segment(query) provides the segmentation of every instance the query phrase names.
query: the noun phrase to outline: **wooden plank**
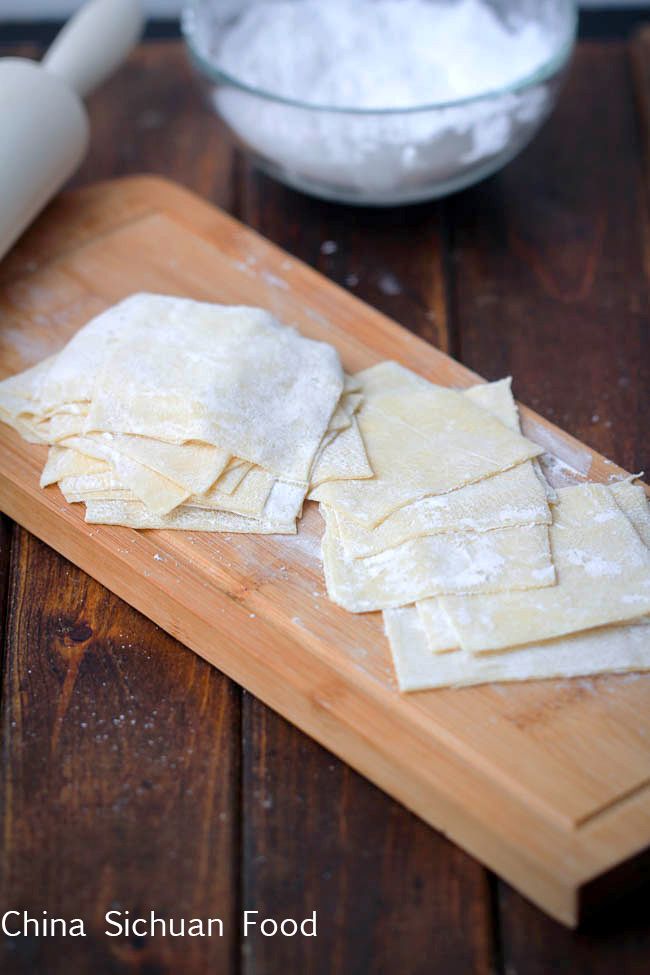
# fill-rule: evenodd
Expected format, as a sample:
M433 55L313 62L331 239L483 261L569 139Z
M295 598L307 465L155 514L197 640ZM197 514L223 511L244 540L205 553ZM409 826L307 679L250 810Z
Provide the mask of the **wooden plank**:
M332 972L407 972L412 975L434 972L469 972L486 975L494 971L486 872L478 864L446 840L249 695L244 694L243 851L245 868L242 901L260 911L259 917L284 917L300 918L317 910L318 938L266 938L255 935L245 944L243 972L249 975L285 971L327 975Z
M138 172L157 173L180 182L226 209L232 209L234 180L234 152L226 128L207 104L183 45L172 40L151 42L138 48L116 74L89 99L88 107L93 128L89 154L74 179L74 184L81 186L100 180Z
M378 614L353 618L324 599L318 554L319 516L310 508L297 539L202 537L178 533L140 533L93 527L91 540L78 512L63 503L55 490L40 492L35 485L40 453L2 432L9 462L2 486L5 509L188 644L213 661L427 819L442 828L564 920L575 920L577 888L592 876L639 851L648 842L648 795L640 715L647 715L648 680L602 679L589 694L574 693L558 682L496 690L489 688L401 697L397 694ZM350 370L390 356L441 382L464 385L474 380L471 373L231 220L168 183L136 180L152 214L131 222L4 286L5 323L31 322L38 349L80 323L78 298L49 318L46 309L53 293L80 288L100 303L111 302L140 287L265 305L309 334L334 342ZM617 469L525 410L526 428L561 456L587 461L590 477L604 479ZM111 219L111 197L123 191L120 183L97 188ZM233 645L214 646L218 634L233 635ZM10 339L8 352L14 363L21 356ZM252 272L242 265L251 257L257 262ZM359 646L368 653L360 662Z
M383 209L344 207L310 198L277 184L245 163L240 169L240 189L237 199L237 216L250 226L356 295L443 351L454 355L455 339L446 306L445 249L441 207L437 205Z
M239 693L216 671L36 539L20 529L13 564L2 709L2 734L5 747L1 787L3 836L0 900L6 909L27 910L31 916L83 917L87 937L66 939L63 954L59 937L2 938L0 968L15 975L37 971L86 973L116 971L234 971L238 944L238 819L231 814L239 780L239 748L230 731L239 723ZM130 917L148 916L151 909L161 918L220 916L224 922L224 938L106 937L104 915L107 910L130 911Z
M68 720L52 774L14 797L4 904L24 897L22 906L78 913L93 909L92 930L84 942L67 941L65 953L52 945L42 955L42 969L52 973L119 970L155 971L161 966L189 972L236 971L239 948L239 764L240 692L228 679L161 632L128 605L77 570L71 570L75 582L58 591L58 610L75 609L78 588L93 593L83 612L99 643L83 664L106 669L114 682L113 651L106 634L106 620L118 620L131 645L120 649L119 673L136 699L140 730L111 724L111 699L104 690L100 707L92 703L103 731L102 754L118 748L124 762L96 761L81 723ZM203 105L181 44L152 44L137 50L113 80L90 98L93 133L89 155L74 181L78 184L137 169L174 173L225 206L230 200L232 150L215 117ZM99 884L107 874L125 906L207 917L219 912L226 924L225 939L169 939L150 943L135 938L108 952L114 942L100 934L95 915L102 917L107 890ZM42 237L32 233L25 269L21 243L0 266L0 276L14 274L17 265L33 274L41 254L62 253L94 235L99 214L90 202L83 225L56 218L66 201L57 199ZM60 819L60 782L69 765L67 752L84 762L79 794L95 794L92 811L83 815L83 833L42 828L48 843L43 848L35 831L39 824ZM47 720L40 724L41 701L34 690L29 694L30 720L4 731L7 775L26 751L35 751L34 728L47 735ZM50 549L35 545L32 555L14 567L14 588L42 594L55 582ZM13 644L14 666L24 673L43 649L44 633L33 646L21 630ZM23 958L20 942L5 944L3 971L34 971L33 944ZM147 202L129 198L128 190L113 206L112 221L117 224L147 210ZM169 698L157 672L161 655L178 690ZM97 688L87 680L75 689L80 704L93 702ZM112 804L114 794L128 807L132 797L137 805L125 819ZM154 710L165 717L151 729L143 727ZM137 763L147 783L145 792L135 780ZM105 208L98 199L103 233L108 229ZM96 866L102 876L89 882L85 873ZM128 144L115 133L131 132ZM69 577L56 558L57 572ZM125 783L123 765L131 772Z
M541 411L634 471L648 466L646 430L650 421L648 396L650 360L647 353L648 261L647 195L643 191L637 144L637 120L629 86L624 45L581 45L555 116L528 150L497 177L448 202L453 235L454 307L459 319L464 362L481 368L491 377L512 372L521 395ZM624 908L608 915L606 937L570 936L536 913L515 892L500 888L505 965L519 971L546 972L569 960L573 971L609 972L615 958L622 971L637 971L643 952L626 949L640 925L628 927ZM648 31L634 42L638 103L648 139ZM571 682L565 692L582 696L594 692L588 682ZM537 713L535 734L546 736L548 714ZM640 883L647 874L642 870L628 882ZM575 718L574 705L569 703L564 716ZM524 704L519 716L531 713ZM599 124L584 124L593 117Z
M527 975L546 975L550 972L569 972L584 975L610 975L614 971L623 975L646 975L650 950L650 930L648 926L647 888L629 894L596 920L586 924L577 932L567 930L535 909L512 889L501 884L500 906L501 946L505 972L521 973Z
M438 833L425 828L421 821L246 693L243 710L243 902L275 916L301 917L308 910L318 910L318 940L253 938L245 947L243 971L253 973L298 970L311 973L339 971L431 972L491 972L493 960L490 899L486 870ZM350 211L285 190L246 166L240 199L241 213L246 223L386 313L393 313L409 328L438 345L448 346L449 335L444 298L441 242L436 231L437 211L432 208L402 211Z
M492 378L512 372L522 399L629 470L648 470L647 437L650 409L646 392L650 384L650 358L647 346L647 267L643 267L647 233L637 127L625 45L582 43L555 116L525 153L497 177L449 201L453 228L454 307L461 326L463 362ZM587 126L589 117L599 121Z
M633 76L632 78L638 127L642 150L642 161L644 168L645 206L648 206L648 192L650 188L650 31L650 25L646 24L637 30L630 43L629 52ZM646 249L646 263L648 258L648 254Z

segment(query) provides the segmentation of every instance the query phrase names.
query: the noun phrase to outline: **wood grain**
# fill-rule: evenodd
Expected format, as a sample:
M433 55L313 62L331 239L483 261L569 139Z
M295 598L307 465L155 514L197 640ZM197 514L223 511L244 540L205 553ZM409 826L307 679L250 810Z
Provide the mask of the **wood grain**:
M577 889L587 880L647 844L647 745L638 715L646 713L648 682L611 678L584 684L553 682L498 689L487 688L398 696L378 613L352 617L325 600L318 550L321 519L310 505L297 540L254 536L235 538L160 532L140 533L84 526L79 510L63 503L55 488L41 493L36 486L41 453L6 430L1 433L10 462L3 473L2 498L7 511L184 642L215 663L413 809L451 835L562 919L575 919ZM163 290L226 302L261 304L310 335L334 343L347 369L355 370L381 358L394 358L441 383L464 386L476 379L471 373L237 223L167 182L143 179L107 185L64 201L56 216L60 233L65 221L86 227L86 206L91 198L92 230L84 243L71 231L76 246L52 261L6 281L0 301L5 311L5 360L10 367L55 347L87 317L89 303L101 308L138 289ZM525 409L525 428L561 456L587 458L590 477L605 479L616 469ZM115 228L114 214L124 196L139 199L134 217ZM101 233L96 222L100 198L111 230ZM42 232L36 227L33 252L40 254ZM30 250L29 234L16 261L24 261ZM476 812L494 805L488 822ZM19 320L22 342L14 341ZM605 723L612 732L596 733Z
M647 64L650 51L647 29L633 44L638 112L631 94L625 48L606 44L582 44L553 121L524 153L499 176L449 201L453 250L453 302L463 340L463 361L481 367L491 377L512 373L518 393L540 411L631 470L649 469L647 428L650 423L650 353L648 347L648 201L638 138L650 132ZM599 938L595 928L585 937L563 934L554 924L528 908L518 895L502 888L499 898L505 959L516 971L553 971L563 958L570 958L573 971L608 972L617 958L622 971L639 972L643 953L626 947L642 933L643 924L631 898L609 918ZM628 924L628 911L636 921Z
M255 901L273 913L281 903L287 916L298 916L308 906L316 907L322 920L317 947L313 941L275 943L259 937L246 946L244 970L253 974L297 967L303 972L357 971L418 972L463 970L479 973L490 971L493 961L490 900L486 870L439 835L428 830L408 812L248 694L244 694L243 743L244 903ZM388 211L350 210L307 198L272 184L267 177L243 165L238 210L245 222L340 284L444 350L450 350L450 332L445 305L442 244L435 207Z
M284 916L301 917L316 908L319 919L318 940L253 938L246 947L243 972L257 975L285 970L321 975L337 972L407 972L411 975L455 971L489 975L493 951L486 875L480 866L379 791L246 693L244 703L244 864L243 900L276 917L280 903Z
M530 148L495 180L488 181L451 200L454 310L461 324L463 362L492 378L512 373L517 394L540 412L629 470L649 469L648 443L650 367L648 340L648 281L643 259L647 224L637 123L629 83L629 66L625 48L595 43L582 45L552 123L543 130Z
M431 332L429 267L437 262L438 246L451 298L451 313L445 324L450 334L448 346L458 357L460 349L470 362L475 343L480 339L480 356L473 360L491 378L508 369L508 357L501 359L501 347L519 339L519 321L508 311L509 330L502 326L495 308L487 315L484 309L497 299L504 305L512 288L527 313L535 313L537 297L526 302L527 281L518 271L524 265L500 230L500 210L509 203L507 179L517 162L480 188L464 206L465 194L445 202L441 212L436 208L412 208L382 220L382 215L320 204L285 190L253 171L232 154L230 141L196 93L181 44L154 43L141 46L132 56L126 69L92 98L93 140L88 160L76 180L78 185L114 175L147 170L171 176L256 224L264 233L359 295L375 303L445 349L437 315ZM343 839L331 840L321 858L321 837L315 830L324 822L333 823L343 790L343 765L251 698L246 696L247 734L241 745L251 787L265 774L258 766L273 765L272 783L283 785L281 757L285 747L308 767L301 780L303 808L322 812L300 818L294 812L296 798L277 788L272 809L255 810L248 787L244 787L244 810L253 808L261 848L277 840L301 876L318 877L318 865L331 866L331 851L344 847ZM605 180L613 161L633 168L639 149L628 136L623 145L609 139L603 150L583 156L581 139L589 146L602 139L603 119L611 129L610 114L622 111L628 122L632 104L640 105L643 91L637 83L635 103L622 62L626 45L610 42L602 48L602 62L613 84L602 87L602 101L596 105L588 93L595 80L593 57L579 56L572 70L572 83L565 89L559 109L535 144L522 156L518 182L538 188L545 198L555 199L558 172L574 181L582 174L583 160ZM569 935L504 886L500 895L501 914L495 913L496 951L489 963L502 975L504 957L510 969L535 975L556 966L576 973L605 972L615 963L624 972L646 971L647 963L647 922L643 913L644 895L632 924L625 910L607 913L608 924L591 927L579 936ZM432 886L437 897L426 895L417 919L410 913L407 922L419 948L428 944L429 929L443 932L458 885L462 885L463 902L458 914L482 918L488 907L478 865L434 832L426 829L391 800L348 771L345 792L354 791L341 823L356 837L371 810L373 836L381 832L381 824L399 817L399 831L418 832L418 854L428 866L424 883ZM565 357L568 378L543 376L537 372L538 348L544 348L547 330L555 336L558 326L549 313L537 316L534 335L517 344L517 379L519 393L550 417L571 428L574 414L570 383L573 357ZM363 869L346 873L346 883L337 887L339 913L325 933L350 963L348 970L391 972L375 949L372 968L362 952L374 949L365 942L357 949L356 933L345 927L345 916L356 911L369 892ZM263 878L250 871L246 895L255 899L257 881L274 890L273 905L281 914L285 896L293 908L300 900L299 883L288 889L283 880L289 871L285 857L268 858ZM629 199L635 200L635 182L617 178L616 188L623 207L610 210L613 231L619 235L647 227L644 208L633 203L631 225ZM394 918L399 912L401 863L372 876L374 894L380 884L383 909ZM129 625L134 644L151 624L107 591L102 592L106 615L121 613ZM593 434L610 429L627 438L628 417L614 396L607 401ZM566 240L567 227L543 214L536 241L547 254ZM55 247L73 247L74 241L61 239L71 224L53 219L39 239L44 257ZM147 672L137 667L128 676L141 701L157 706ZM29 561L30 585L38 593L47 587L49 560L39 558ZM120 860L121 838L120 823L115 821L103 838L107 863ZM15 728L4 736L4 761L19 761L24 742ZM27 856L22 862L25 886L41 883L43 860ZM643 412L647 404L633 368L625 401ZM395 273L403 293L385 296L374 282L387 269ZM417 233L404 235L405 253L391 246L390 224L398 226L417 227ZM599 396L598 371L587 369L579 396ZM581 365L598 356L603 335L599 330L580 352ZM66 837L67 850L76 862L82 862L84 847L72 833ZM450 956L443 971L466 974L467 956L460 948L458 963ZM267 972L292 970L284 954L276 966L268 951L263 959ZM13 647L27 668L37 647L25 643ZM63 951L58 958L50 956L48 972L70 972ZM39 793L39 801L56 816L58 793ZM640 61L647 105L647 49L637 48ZM625 295L618 292L610 308L612 321L626 305ZM48 874L48 897L57 900L60 877ZM332 239L339 245L335 255L320 254L321 242ZM135 960L117 969L152 971L154 966ZM119 782L120 768L101 767L104 780ZM420 964L419 950L399 969L404 975ZM562 248L567 277L576 279L569 250ZM467 261L475 264L479 289L470 289ZM645 428L634 420L629 442L638 428L637 444L643 445ZM233 713L229 734L239 741L239 717ZM230 798L230 816L239 819L238 795ZM575 197L598 213L599 200ZM561 150L566 139L575 142L573 157ZM526 196L519 195L519 217L525 220ZM25 814L30 815L33 796L25 791ZM648 112L640 112L642 131L648 132ZM496 299L490 288L495 272L500 286ZM94 631L94 601L85 610ZM63 611L71 596L66 589L58 602ZM201 842L192 848L195 867L201 855ZM144 869L155 871L158 848ZM131 878L127 867L121 876L128 893ZM145 818L142 828L144 842L152 844ZM336 788L326 773L332 763L335 767ZM349 273L359 276L359 285L345 284ZM35 47L2 53L37 54ZM477 971L485 965L485 957L475 953ZM135 845L138 825L131 821L129 829ZM467 288L471 299L464 303L458 292ZM132 213L136 199L125 200L125 209ZM69 730L72 750L77 749L73 726ZM175 644L176 654L191 656L180 644ZM80 233L93 232L92 217ZM608 450L608 441L592 439L602 449ZM647 359L647 347L640 346L639 359ZM482 937L482 924L477 922L477 946ZM245 854L241 862L242 872L250 869ZM13 574L14 586L22 585L17 570ZM310 221L317 220L318 233L311 233ZM625 457L634 456L634 447L625 447ZM117 740L119 729L111 731L111 745ZM219 972L239 970L235 962ZM233 897L239 885L237 877L232 879ZM552 302L544 307L555 316L555 307ZM14 971L3 957L3 970ZM115 224L122 218L116 203ZM482 221L487 221L486 233L480 235ZM650 268L646 241L645 269ZM18 273L18 259L12 264L12 273ZM131 135L127 145L122 136L126 130ZM616 273L625 281L625 266ZM608 57L617 69L606 68ZM301 866L307 856L311 869ZM194 970L203 973L205 966L199 964ZM583 402L580 411L590 419ZM184 854L189 859L190 847L186 844ZM268 755L280 763L280 772ZM499 942L505 937L501 958ZM8 264L0 264L0 277ZM19 823L22 810L15 806ZM178 735L174 724L168 733ZM384 837L393 834L384 826Z
M65 970L76 973L230 970L238 949L238 819L231 814L239 783L239 747L230 730L238 723L239 698L236 689L203 661L178 646L173 639L26 532L19 530L14 552L2 706L2 734L6 749L2 772L2 823L5 837L0 868L0 903L35 916L84 917L87 937L66 939ZM161 917L222 916L225 938L111 938L104 935L106 910L130 911L132 916L147 916L152 909ZM11 974L63 971L60 939L30 937L1 940L0 967Z

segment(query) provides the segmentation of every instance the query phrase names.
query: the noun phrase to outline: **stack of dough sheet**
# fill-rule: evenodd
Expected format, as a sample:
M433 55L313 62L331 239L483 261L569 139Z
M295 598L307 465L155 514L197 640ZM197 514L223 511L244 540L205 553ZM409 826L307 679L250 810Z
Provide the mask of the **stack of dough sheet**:
M611 486L588 484L561 489L552 515L551 542L558 582L545 590L507 591L487 595L443 596L385 612L384 619L401 690L408 691L500 681L516 681L650 670L650 515L644 489L627 480Z
M496 681L525 680L650 668L650 519L643 489L627 481L611 486L588 484L554 492L546 483L535 458L542 450L521 436L517 411L508 380L478 386L462 392L436 387L390 362L357 375L364 401L358 423L375 476L368 481L327 483L309 495L320 502L326 528L322 546L325 574L330 598L352 612L382 610L400 688L404 691Z
M40 485L58 484L67 501L86 503L86 521L134 527L265 533L294 533L308 489L342 478L372 477L355 416L362 400L359 383L345 377L335 348L303 337L261 309L219 306L159 295L135 294L91 321L55 356L0 384L0 417L30 441L51 444Z
M325 525L322 553L329 598L352 613L382 611L400 688L407 691L456 685L650 669L650 519L644 489L627 480L611 486L588 484L552 491L536 461L543 449L522 435L509 379L460 391L438 386L394 363L384 362L351 377L345 375L334 347L304 338L260 309L216 306L173 297L142 294L130 297L91 321L55 356L0 384L0 417L29 441L51 445L40 484L57 484L68 502L86 504L86 521L142 528L293 534L306 497L319 502Z
M551 515L545 487L533 461L542 449L519 434L517 412L507 380L461 392L436 386L393 363L383 363L357 375L364 399L358 421L374 477L363 481L332 481L313 490L309 496L319 501L326 526L323 542L323 559L329 597L353 613L387 609L448 593L479 593L550 586L556 581L549 540Z

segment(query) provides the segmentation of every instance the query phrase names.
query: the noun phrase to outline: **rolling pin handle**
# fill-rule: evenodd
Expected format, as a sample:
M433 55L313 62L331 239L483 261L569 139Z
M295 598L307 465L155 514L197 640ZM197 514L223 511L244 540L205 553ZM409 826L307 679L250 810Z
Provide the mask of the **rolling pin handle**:
M43 67L63 80L83 98L89 94L109 76L127 55L140 37L144 21L139 0L89 0L66 25L55 40L42 61Z

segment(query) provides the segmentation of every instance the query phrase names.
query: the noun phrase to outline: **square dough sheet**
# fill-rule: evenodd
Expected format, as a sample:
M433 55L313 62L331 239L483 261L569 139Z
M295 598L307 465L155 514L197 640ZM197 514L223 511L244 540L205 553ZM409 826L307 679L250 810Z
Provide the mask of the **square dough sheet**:
M335 433L331 440L325 444L317 457L312 470L310 484L310 498L313 498L313 491L322 484L336 480L364 479L373 477L373 472L368 462L364 445L355 416L351 416L347 427Z
M449 618L443 607L443 601L439 598L432 598L417 603L416 607L420 617L429 649L433 653L441 653L459 649L458 638ZM650 549L650 511L644 489L639 485L632 484L628 479L608 486L610 491L618 505L632 524L646 546ZM650 617L643 616L630 621L631 625L650 623Z
M71 448L56 446L51 446L48 453L48 457L40 477L40 487L43 488L67 478L104 473L110 474L110 467L105 461L85 455Z
M625 622L650 612L650 553L606 485L585 484L559 490L550 533L552 552L557 574L557 585L544 589L470 596L443 596L441 602L457 635L461 649L478 654L502 650L610 624Z
M321 508L326 520L326 529L322 546L323 562L328 594L333 601L352 612L365 612L409 604L425 598L445 593L491 592L502 589L550 586L556 580L550 552L548 526L537 525L479 533L450 533L417 538L370 558L356 559L346 556L336 530L336 523L332 512Z
M166 515L156 515L139 502L117 501L87 501L86 506L86 522L92 524L113 525L138 529L159 529L256 534L295 534L297 530L295 521L279 522L250 518L225 512L194 508L183 505Z
M395 363L384 363L358 374L365 400L358 414L359 427L374 477L363 481L336 481L320 485L312 497L370 530L395 511L426 496L442 495L468 484L509 469L540 454L542 448L513 431L460 392L431 384Z
M190 495L185 502L189 507L197 507L209 510L218 510L253 517L260 517L276 479L258 467L254 467L246 475L235 490L229 493L223 493L215 487L201 496ZM64 478L59 481L59 487L66 499L71 503L89 500L95 501L116 500L139 501L138 497L128 490L112 471L99 474ZM291 485L291 489L295 490L295 485Z
M531 461L526 461L513 468L446 494L425 498L400 508L372 529L366 529L355 520L337 511L338 533L347 555L358 558L377 554L412 538L449 531L483 531L529 524L550 524L551 515L544 486ZM518 411L511 392L510 379L480 385L463 392L465 396L489 412L511 429L519 431Z
M158 296L145 296L149 304L148 314L155 322L155 329L126 329L119 342L112 346L95 383L86 430L137 435L178 443L192 440L212 444L288 480L307 481L317 451L343 392L344 378L338 355L332 346L305 338L259 309L217 306Z
M103 460L109 465L114 477L122 487L130 491L154 513L161 515L167 514L184 501L192 494L190 490L164 477L148 467L113 449L110 441L102 438L73 437L67 439L66 444L81 453Z
M647 547L650 548L650 508L644 488L639 484L634 484L629 478L609 485L610 490L619 506L624 512Z
M603 673L621 673L650 670L650 623L641 626L623 625L596 629L521 648L514 652L477 655L459 650L451 653L435 654L430 652L423 625L414 606L385 611L384 621L400 690L406 692L453 686L457 687L492 682L507 682L595 675Z

